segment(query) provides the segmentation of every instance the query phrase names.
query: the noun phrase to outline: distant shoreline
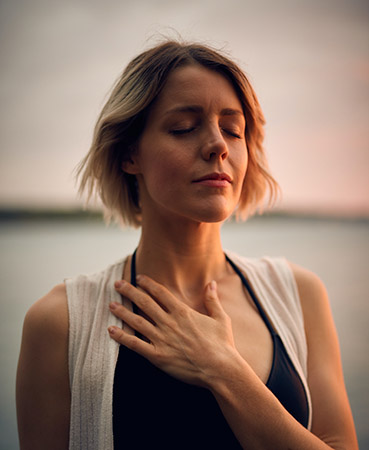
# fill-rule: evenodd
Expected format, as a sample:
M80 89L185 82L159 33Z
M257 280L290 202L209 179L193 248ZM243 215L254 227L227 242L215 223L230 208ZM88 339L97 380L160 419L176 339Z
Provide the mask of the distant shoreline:
M103 220L103 215L102 211L83 210L79 208L57 209L52 209L34 208L30 209L24 208L0 208L0 222L9 221L26 220L33 221L46 220L44 221L53 220L60 220L58 219L67 220Z
M103 212L99 210L84 210L79 208L61 209L44 209L40 208L36 209L18 208L0 208L0 223L14 221L53 221L57 220L78 221L103 221ZM256 215L247 220L252 221L266 221L272 219L280 219L332 221L358 222L369 223L369 216L362 216L327 214L316 212L302 212L275 210L267 212L262 215Z

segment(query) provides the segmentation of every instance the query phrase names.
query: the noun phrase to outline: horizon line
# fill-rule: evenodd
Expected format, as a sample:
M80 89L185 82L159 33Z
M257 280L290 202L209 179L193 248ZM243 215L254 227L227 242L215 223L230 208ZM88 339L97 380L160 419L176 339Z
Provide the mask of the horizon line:
M93 208L86 209L78 206L62 207L15 207L4 207L0 206L0 222L8 221L29 220L71 219L69 220L92 219L96 220L100 218L103 222L103 211L101 208L91 209ZM341 212L314 210L291 209L285 208L283 209L276 208L260 213L256 213L246 220L251 220L273 218L290 218L303 219L334 220L357 221L369 222L369 213L351 213L345 214ZM227 222L236 220L231 218Z

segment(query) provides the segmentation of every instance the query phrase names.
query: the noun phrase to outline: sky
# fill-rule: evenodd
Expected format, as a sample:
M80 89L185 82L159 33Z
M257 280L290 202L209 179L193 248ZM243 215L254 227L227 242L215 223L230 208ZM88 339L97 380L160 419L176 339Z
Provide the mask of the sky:
M267 121L265 145L272 173L281 185L283 196L278 208L295 211L369 216L369 2L356 0L226 0L171 0L84 0L1 0L0 5L0 116L0 207L18 206L56 208L82 205L78 199L73 170L89 149L95 121L113 83L130 59L166 36L208 43L229 53L247 73L257 93Z

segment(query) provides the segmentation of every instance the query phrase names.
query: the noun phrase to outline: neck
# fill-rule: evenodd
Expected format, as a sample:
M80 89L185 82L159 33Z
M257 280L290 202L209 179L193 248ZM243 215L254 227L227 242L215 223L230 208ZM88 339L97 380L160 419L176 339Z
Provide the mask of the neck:
M147 226L143 223L141 238L137 251L136 272L145 274L167 287L173 293L184 300L202 298L205 286L213 279L218 281L226 274L229 269L227 265L221 243L220 232L221 223L199 223L179 221L166 221L162 226L152 223Z

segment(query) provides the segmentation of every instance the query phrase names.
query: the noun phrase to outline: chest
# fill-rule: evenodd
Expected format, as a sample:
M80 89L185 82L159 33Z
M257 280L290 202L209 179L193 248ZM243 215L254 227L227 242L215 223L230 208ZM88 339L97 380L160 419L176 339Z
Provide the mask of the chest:
M229 284L219 285L219 296L225 311L231 319L234 339L236 348L240 354L248 363L263 382L266 383L272 367L274 346L272 336L267 324L261 315L255 303L240 280L235 279Z

